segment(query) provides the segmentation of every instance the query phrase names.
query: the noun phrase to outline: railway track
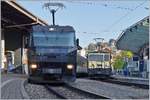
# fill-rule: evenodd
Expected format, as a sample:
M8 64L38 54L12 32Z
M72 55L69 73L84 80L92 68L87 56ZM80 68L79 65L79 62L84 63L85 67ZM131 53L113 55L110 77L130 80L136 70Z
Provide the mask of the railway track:
M149 85L136 83L131 82L133 83L121 80L119 80L112 78L107 79L101 78L91 78L89 79L100 81L111 83L116 84L129 86L133 86L139 88L145 89L149 89Z
M60 86L55 86L45 85L45 86L47 90L55 95L60 99L110 99L104 96L102 96L95 94L85 91L79 89L71 86L67 84Z

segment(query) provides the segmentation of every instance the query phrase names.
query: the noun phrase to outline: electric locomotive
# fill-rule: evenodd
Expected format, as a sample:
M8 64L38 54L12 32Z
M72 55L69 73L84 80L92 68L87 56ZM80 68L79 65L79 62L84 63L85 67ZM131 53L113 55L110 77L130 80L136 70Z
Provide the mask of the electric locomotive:
M67 81L74 82L76 79L76 71L77 59L76 61L77 54L77 50L79 46L79 39L76 39L75 32L74 28L70 26L61 26L55 25L47 26L35 25L37 26L33 26L30 32L28 50L28 71L29 75L28 78L28 82L36 82L45 83L54 81L58 81L62 82Z
M89 52L87 56L88 62L88 73L89 77L109 77L110 76L112 71L111 72L110 60L110 56L111 56L109 52L99 52L95 51L97 52Z

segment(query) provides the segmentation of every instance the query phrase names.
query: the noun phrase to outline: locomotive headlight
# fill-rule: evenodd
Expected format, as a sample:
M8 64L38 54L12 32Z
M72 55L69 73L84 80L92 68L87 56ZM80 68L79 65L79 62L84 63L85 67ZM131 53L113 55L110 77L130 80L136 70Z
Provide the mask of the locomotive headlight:
M67 69L71 69L69 70L73 69L73 65L72 64L68 64L70 65L67 65Z
M31 64L31 68L34 69L38 68L37 67L37 65L35 64Z

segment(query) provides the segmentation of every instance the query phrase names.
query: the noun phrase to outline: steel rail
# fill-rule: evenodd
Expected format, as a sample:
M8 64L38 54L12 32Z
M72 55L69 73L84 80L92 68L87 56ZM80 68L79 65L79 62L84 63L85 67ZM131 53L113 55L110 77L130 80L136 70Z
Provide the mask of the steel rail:
M73 90L78 92L79 93L83 93L90 96L91 97L98 99L111 99L108 97L100 95L90 92L77 88L72 86L68 84L66 84L66 88L67 87Z
M118 80L114 78L105 79L103 78L91 78L89 79L99 81L106 82L116 84L128 86L133 86L144 89L149 89L149 85L145 84L141 84L137 83L129 82L121 80Z
M62 99L68 99L66 97L53 89L48 85L45 85L45 88L50 92L51 92L59 98Z
M86 91L82 90L78 88L76 88L66 83L67 84L63 85L64 87L72 91L80 94L84 95L88 96L87 95L91 98L93 98L96 99L94 98L99 99L111 99L105 96L103 96L96 94ZM70 98L69 98L60 93L55 90L50 87L52 86L46 85L45 84L46 89L51 92L59 98L62 99L72 99Z
M136 83L129 82L118 80L114 80L116 79L112 80L114 79L107 79L109 80L105 80L103 81L113 83L117 84L129 86L133 86L138 87L144 89L149 89L149 85Z

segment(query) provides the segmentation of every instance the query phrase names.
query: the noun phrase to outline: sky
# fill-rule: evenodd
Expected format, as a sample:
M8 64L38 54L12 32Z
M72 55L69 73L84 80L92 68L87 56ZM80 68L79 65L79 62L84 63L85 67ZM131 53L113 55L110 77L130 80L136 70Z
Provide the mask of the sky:
M117 39L118 37L122 32L124 30L137 22L145 17L149 15L149 7L150 1L148 0L18 0L18 3L26 9L30 11L32 13L37 16L51 25L52 23L52 19L51 15L47 9L43 8L44 3L53 2L60 2L64 4L66 8L62 9L59 9L56 13L56 24L59 25L68 25L73 26L76 32L76 35L78 39L79 37L80 44L82 47L86 47L89 43L94 42L93 38L104 38L104 41L109 41L109 39Z

